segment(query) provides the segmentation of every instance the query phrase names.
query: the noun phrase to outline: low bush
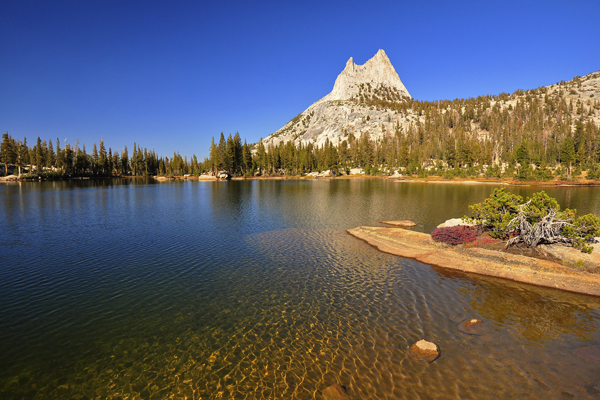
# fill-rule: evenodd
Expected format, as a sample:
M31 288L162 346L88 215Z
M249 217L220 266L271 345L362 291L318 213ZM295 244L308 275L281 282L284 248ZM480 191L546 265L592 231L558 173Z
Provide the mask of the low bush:
M475 246L483 245L487 244L491 244L496 242L497 241L491 238L487 237L479 240L474 241L473 244Z
M576 218L576 210L569 209L561 210L557 200L549 196L543 191L535 193L524 202L522 197L514 194L505 192L504 188L496 189L484 202L468 206L473 212L473 218L463 218L465 220L477 223L495 239L507 239L506 247L522 243L532 247L542 244L549 244L558 243L569 244L587 253L592 253L596 237L600 236L600 219L591 213Z
M446 243L451 245L455 245L472 242L476 239L479 233L480 233L478 228L464 225L457 225L459 226L437 228L432 232L431 237L436 241Z

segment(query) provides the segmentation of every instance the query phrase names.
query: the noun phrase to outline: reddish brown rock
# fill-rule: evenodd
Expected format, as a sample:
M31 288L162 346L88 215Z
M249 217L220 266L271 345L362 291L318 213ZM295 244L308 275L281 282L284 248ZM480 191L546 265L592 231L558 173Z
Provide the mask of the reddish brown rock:
M416 223L413 222L409 220L402 220L398 221L381 221L381 223L394 226L406 228L411 228L416 226Z
M462 332L472 335L483 335L489 333L489 328L485 325L483 321L478 319L469 319L464 321L458 325L458 329Z
M440 350L438 346L434 343L422 339L414 344L409 348L408 355L413 359L419 361L424 361L430 363L437 359L440 355Z
M588 361L596 363L600 363L600 345L591 345L593 346L582 347L574 350L573 353L577 356Z
M325 400L348 400L351 398L347 395L345 387L338 384L334 384L324 389L322 393Z

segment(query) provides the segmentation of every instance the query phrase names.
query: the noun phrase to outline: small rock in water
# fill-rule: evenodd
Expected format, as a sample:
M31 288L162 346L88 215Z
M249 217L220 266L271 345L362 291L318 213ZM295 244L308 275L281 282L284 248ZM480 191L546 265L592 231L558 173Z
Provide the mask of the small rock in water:
M418 360L427 361L425 362L430 363L437 359L440 355L440 351L438 346L434 343L422 339L416 343L411 346L408 353L411 358Z
M458 312L460 313L456 313L449 316L449 319L453 322L458 323L462 322L467 318L466 314L462 313Z
M484 324L482 320L476 319L469 319L464 321L458 325L458 329L462 332L472 335L483 335L489 333L489 328Z
M596 363L600 363L600 345L593 345L579 348L574 350L573 354L583 359Z
M347 395L345 387L338 384L334 384L324 389L322 393L325 400L348 400L351 398Z
M415 225L417 224L409 220L401 220L399 221L381 221L381 223L395 226L402 227L406 227L408 228L417 226Z

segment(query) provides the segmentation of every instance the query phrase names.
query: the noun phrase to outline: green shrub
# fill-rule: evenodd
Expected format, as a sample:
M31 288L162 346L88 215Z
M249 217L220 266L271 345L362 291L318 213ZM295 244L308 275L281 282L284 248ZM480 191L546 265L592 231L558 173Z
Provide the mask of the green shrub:
M482 223L484 229L489 230L492 237L497 238L504 238L508 237L509 232L507 228L508 223L518 214L518 207L523 201L522 197L511 193L507 193L503 187L499 189L495 189L491 195L481 203L474 204L469 206L473 214L473 219Z
M524 203L521 196L509 193L502 188L496 190L486 199L482 202L469 206L473 214L473 218L464 217L467 220L476 221L495 238L505 239L513 237L507 242L507 246L520 242L533 246L542 243L566 243L587 253L591 253L594 248L590 245L596 236L600 236L600 219L591 213L576 218L576 210L568 209L561 211L558 202L543 191L535 193Z

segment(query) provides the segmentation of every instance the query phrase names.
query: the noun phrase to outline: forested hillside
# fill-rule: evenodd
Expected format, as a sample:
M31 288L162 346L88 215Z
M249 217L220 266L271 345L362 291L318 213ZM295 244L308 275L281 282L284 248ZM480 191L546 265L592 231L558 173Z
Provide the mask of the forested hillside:
M295 175L328 170L343 174L354 168L362 168L366 174L390 174L397 171L402 174L438 175L450 178L456 176L516 177L522 179L548 180L557 177L571 179L584 175L595 180L600 174L600 71L570 81L536 89L492 96L428 102L390 96L370 96L363 93L350 101L366 109L400 116L405 123L379 120L376 138L367 131L356 137L350 129L340 132L344 139L334 145L327 140L323 144L286 142L248 145L237 133L226 138L222 133L217 141L212 141L209 157L199 162L195 155L189 159L176 153L171 157L161 156L134 143L131 156L126 148L115 152L101 141L89 153L85 146L65 143L62 147L60 141L38 139L34 145L28 145L27 138L18 140L5 133L2 138L0 153L0 173L7 174L14 168L14 173L60 177L66 175L104 176L119 175L171 175L213 173L224 170L236 176L271 175Z
M349 132L337 147L328 142L318 147L310 143L295 145L290 141L266 148L259 141L255 154L255 167L270 173L276 173L281 170L289 174L328 169L346 171L355 167L363 168L366 173L374 174L398 171L408 174L455 176L516 176L523 179L550 179L556 175L568 178L588 169L590 179L597 175L600 156L600 71L570 81L527 91L519 90L511 94L504 93L494 96L427 102L409 99L395 101L380 97L363 95L352 100L359 105L399 115L404 123L380 122L379 136L375 138L365 131L358 138Z

